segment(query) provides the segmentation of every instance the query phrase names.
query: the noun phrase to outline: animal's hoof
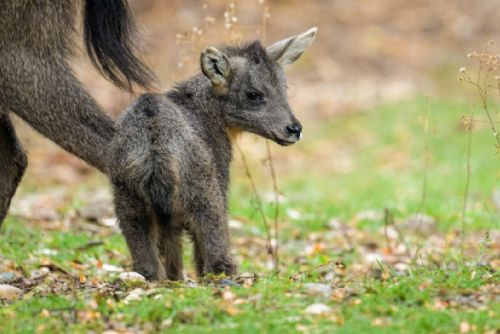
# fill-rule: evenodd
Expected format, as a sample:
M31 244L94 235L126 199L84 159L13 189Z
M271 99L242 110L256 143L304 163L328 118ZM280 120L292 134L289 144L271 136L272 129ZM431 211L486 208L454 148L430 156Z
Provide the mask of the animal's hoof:
M147 281L158 281L162 280L166 278L164 273L158 271L150 268L148 269L142 268L138 268L134 267L134 271L139 274L143 276Z

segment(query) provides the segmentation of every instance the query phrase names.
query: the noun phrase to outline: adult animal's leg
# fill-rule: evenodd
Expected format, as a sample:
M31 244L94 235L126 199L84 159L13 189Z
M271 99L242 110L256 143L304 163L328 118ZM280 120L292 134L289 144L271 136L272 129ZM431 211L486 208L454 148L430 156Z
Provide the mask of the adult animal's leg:
M101 110L76 78L64 59L36 56L17 50L2 50L2 60L0 64L0 104L10 111L18 115L25 121L42 134L63 148L104 172L105 168L105 158L107 147L115 132L114 121Z
M18 140L12 123L8 114L0 109L0 226L5 218L12 198L21 179L27 166L27 158Z

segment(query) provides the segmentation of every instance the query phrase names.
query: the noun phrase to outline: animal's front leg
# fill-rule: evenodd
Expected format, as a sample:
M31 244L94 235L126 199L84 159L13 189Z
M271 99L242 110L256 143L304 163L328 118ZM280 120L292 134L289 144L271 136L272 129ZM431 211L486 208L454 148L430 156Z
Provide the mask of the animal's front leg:
M236 274L237 268L232 259L230 251L230 241L227 224L225 210L217 210L217 208L209 207L201 211L195 211L193 218L191 229L195 245L195 255L196 267L198 275L205 275L209 273L216 274L224 273L229 276Z
M133 269L149 280L158 280L165 279L165 271L159 260L157 244L159 229L155 222L149 217L146 207L140 199L135 196L130 195L128 192L119 190L115 188L115 201L116 213L119 220L121 229L129 248L133 261Z

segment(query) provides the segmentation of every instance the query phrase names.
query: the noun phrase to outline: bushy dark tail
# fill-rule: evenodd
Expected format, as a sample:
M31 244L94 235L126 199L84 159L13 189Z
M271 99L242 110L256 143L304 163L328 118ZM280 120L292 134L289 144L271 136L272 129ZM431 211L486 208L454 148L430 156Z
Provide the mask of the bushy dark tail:
M85 4L84 23L84 36L85 46L91 60L101 73L119 87L125 89L132 90L132 84L137 84L147 89L154 80L154 76L148 68L134 53L133 36L134 26L127 0L86 0Z

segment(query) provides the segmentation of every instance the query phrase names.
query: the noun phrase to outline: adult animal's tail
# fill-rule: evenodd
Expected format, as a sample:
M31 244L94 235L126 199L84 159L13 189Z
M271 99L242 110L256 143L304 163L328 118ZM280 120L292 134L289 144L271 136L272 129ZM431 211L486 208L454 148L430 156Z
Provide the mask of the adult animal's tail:
M131 90L134 83L146 88L148 88L154 80L154 76L148 68L134 53L135 49L133 42L134 25L132 20L131 13L126 0L86 0L84 14L84 41L87 52L91 60L101 73L119 87L124 89Z

